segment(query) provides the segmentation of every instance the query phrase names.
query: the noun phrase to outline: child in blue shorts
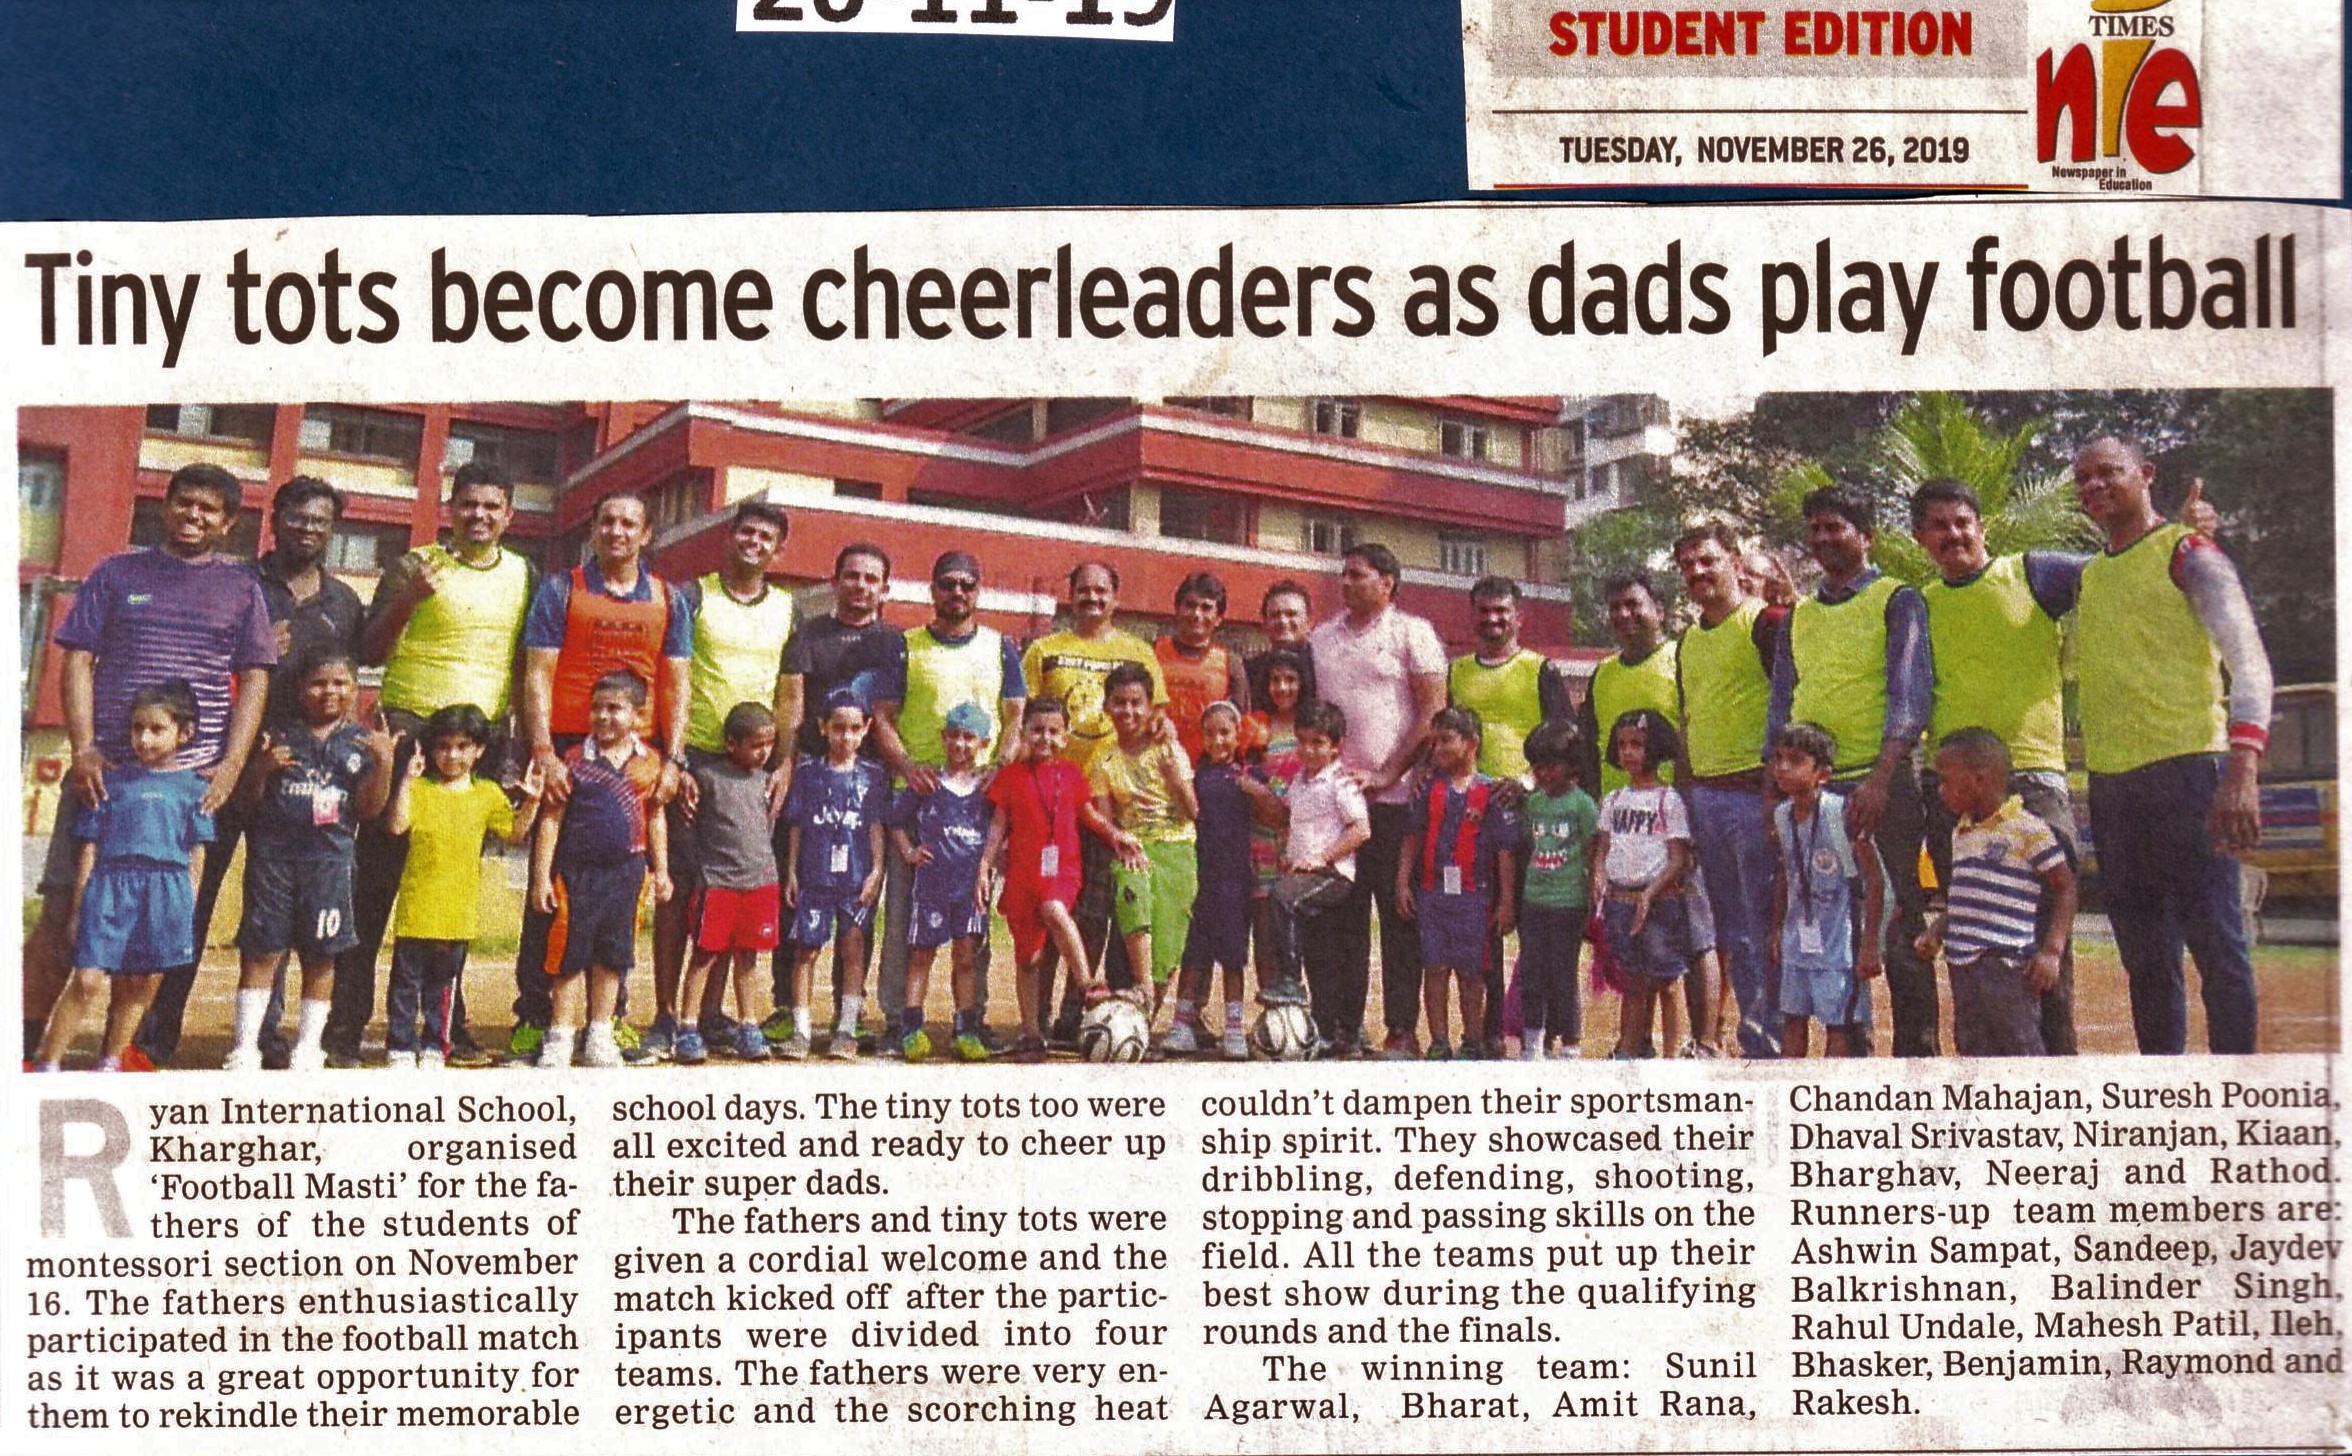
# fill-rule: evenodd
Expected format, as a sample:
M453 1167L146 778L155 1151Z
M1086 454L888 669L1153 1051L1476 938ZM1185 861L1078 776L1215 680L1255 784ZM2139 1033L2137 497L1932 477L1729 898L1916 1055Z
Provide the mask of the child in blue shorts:
M1658 1001L1685 976L1692 944L1685 884L1693 862L1687 809L1675 788L1662 782L1659 770L1677 757L1681 739L1671 723L1659 712L1644 709L1622 714L1609 729L1606 760L1626 773L1629 783L1604 797L1593 855L1591 899L1601 907L1608 949L1628 981L1616 1059L1656 1056L1651 1028ZM1694 1028L1712 1007L1691 1006Z
M773 1047L774 1055L787 1060L806 1059L811 1047L810 990L813 966L826 945L837 941L842 974L835 1029L827 1054L840 1060L858 1057L857 1029L864 1007L865 945L883 882L884 821L890 806L887 772L878 762L858 756L870 722L863 700L847 689L834 692L823 706L824 757L804 759L796 769L781 816L789 825L783 899L791 916L795 952L791 989L791 1037Z
M59 810L60 830L80 841L73 917L78 927L71 977L54 1004L36 1055L40 1071L58 1071L86 1009L104 988L109 1005L96 1070L115 1072L160 984L163 971L194 962L194 903L207 845L214 840L213 816L202 807L208 785L193 769L171 769L172 758L195 737L197 706L189 684L176 680L137 690L130 702L130 739L136 766L106 769L102 800L69 813L70 805Z
M533 905L554 918L549 931L547 971L552 978L552 1016L535 1064L542 1070L568 1070L577 1047L581 1064L598 1069L624 1065L613 1024L621 986L634 966L641 903L649 877L656 901L668 901L674 890L667 872L667 819L658 809L663 760L635 732L651 694L644 680L625 670L598 678L591 691L589 738L564 756L572 787L567 801L543 812L533 863Z
M913 868L905 1006L900 1011L899 1042L902 1059L913 1063L927 1059L933 1049L923 1021L932 968L941 945L950 949L954 1001L953 1046L960 1060L985 1061L990 1053L979 1035L983 1012L977 997L978 950L989 928L979 891L983 852L993 811L977 758L996 726L986 708L967 700L947 712L941 733L946 765L931 793L902 788L892 809L891 838L904 863Z
M1247 1060L1248 1050L1244 1030L1245 970L1249 953L1256 874L1253 862L1253 830L1262 815L1271 823L1279 812L1279 801L1254 768L1238 761L1244 720L1233 703L1217 700L1203 710L1200 728L1202 751L1193 779L1199 813L1195 825L1196 897L1181 956L1174 1021L1162 1044L1163 1052L1180 1055L1201 1051L1215 1038L1227 1060ZM1212 978L1222 969L1223 1033L1213 1038L1201 1015L1203 1006L1213 1009Z
M364 728L349 717L357 695L356 667L344 652L327 650L299 671L301 725L266 736L250 761L237 796L252 815L247 839L243 916L238 935L241 964L232 1042L223 1067L234 1072L261 1069L259 1040L279 965L290 952L299 962L302 985L298 1036L289 1056L290 1070L318 1070L326 1063L321 1039L328 1018L336 956L356 943L353 876L357 825L383 811L390 795L395 739L381 727Z
M1514 798L1476 769L1483 728L1474 710L1456 707L1442 710L1433 716L1430 749L1435 772L1425 792L1413 801L1398 861L1396 892L1397 909L1419 927L1423 966L1423 1007L1429 1030L1428 1059L1449 1058L1449 978L1458 984L1463 1022L1460 1056L1469 1060L1488 1055L1479 1038L1485 1023L1486 966L1491 939L1511 934L1516 920L1514 893L1519 826Z
M1825 730L1807 722L1786 724L1773 739L1769 769L1775 786L1776 884L1767 950L1778 968L1784 1021L1783 1057L1806 1057L1812 1021L1824 1025L1824 1056L1844 1057L1856 1048L1851 1028L1868 1022L1867 982L1880 975L1878 926L1882 902L1882 871L1870 838L1846 833L1843 798L1825 792L1836 760L1836 743Z

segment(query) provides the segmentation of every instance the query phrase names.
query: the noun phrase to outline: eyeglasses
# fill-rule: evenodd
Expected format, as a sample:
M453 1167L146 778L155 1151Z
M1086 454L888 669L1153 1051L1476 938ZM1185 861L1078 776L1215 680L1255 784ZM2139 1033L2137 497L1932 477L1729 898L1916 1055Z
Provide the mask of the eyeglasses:
M976 593L980 586L976 579L963 577L943 577L934 579L933 589L966 594Z

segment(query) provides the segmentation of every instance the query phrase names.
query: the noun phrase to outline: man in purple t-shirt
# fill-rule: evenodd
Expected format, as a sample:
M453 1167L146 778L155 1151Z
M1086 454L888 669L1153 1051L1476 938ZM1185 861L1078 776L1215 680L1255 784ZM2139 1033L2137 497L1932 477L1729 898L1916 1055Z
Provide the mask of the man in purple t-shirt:
M179 678L191 684L198 709L195 735L172 763L204 774L210 783L203 806L210 813L227 801L259 730L278 647L259 580L240 562L217 554L239 510L242 490L235 476L213 464L192 464L173 474L165 496L165 538L158 547L121 552L97 564L53 638L62 652L61 693L72 760L40 884L44 908L24 951L24 1007L30 1048L69 967L68 918L75 865L70 830L73 814L103 800L106 769L135 763L129 744L130 699L140 689Z

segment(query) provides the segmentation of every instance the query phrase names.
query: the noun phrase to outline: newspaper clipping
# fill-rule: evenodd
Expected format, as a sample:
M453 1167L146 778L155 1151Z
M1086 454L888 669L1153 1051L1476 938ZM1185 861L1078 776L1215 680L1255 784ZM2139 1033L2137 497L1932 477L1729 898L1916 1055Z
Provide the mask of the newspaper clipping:
M2344 1439L2335 609L2348 234L2342 213L2293 205L2010 202L1663 209L1531 207L11 226L0 322L19 469L24 1070L3 1082L0 1443L10 1450L564 1451L688 1439L712 1451L1670 1451L2338 1448Z

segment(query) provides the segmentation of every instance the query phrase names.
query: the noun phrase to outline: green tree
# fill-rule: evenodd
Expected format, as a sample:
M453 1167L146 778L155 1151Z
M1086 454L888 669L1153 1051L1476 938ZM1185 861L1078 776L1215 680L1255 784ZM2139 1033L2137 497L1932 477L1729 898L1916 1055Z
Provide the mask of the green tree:
M1918 487L1932 480L1953 480L1972 488L1981 503L1988 550L1997 555L2032 549L2091 549L2098 533L2075 505L2069 479L2056 472L2028 468L2036 441L2044 434L2048 420L2037 415L2004 430L1956 394L1937 392L1908 397L1855 455L1856 467L1844 482L1861 489L1874 501L1878 522L1872 559L1898 579L1915 582L1931 578L1935 566L1909 534L1909 500ZM1808 492L1837 482L1841 476L1824 460L1808 460L1782 473L1771 499L1772 514L1783 527L1801 524L1800 502Z

